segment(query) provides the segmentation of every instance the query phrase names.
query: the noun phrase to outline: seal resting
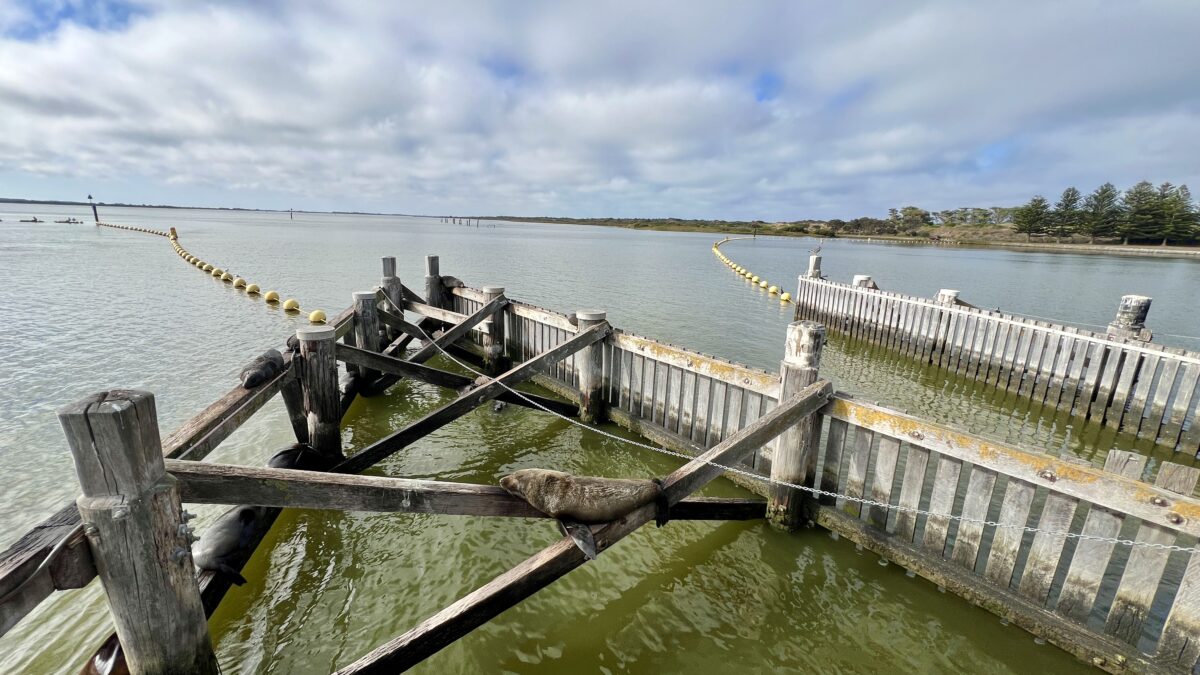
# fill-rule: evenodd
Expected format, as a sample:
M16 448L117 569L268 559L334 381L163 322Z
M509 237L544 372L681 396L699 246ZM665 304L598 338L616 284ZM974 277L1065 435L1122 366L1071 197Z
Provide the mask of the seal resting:
M279 451L268 460L267 466L273 468L312 471L326 471L340 462L342 458L329 456L317 451L307 444L301 443L296 443Z
M261 527L265 512L264 508L252 506L236 506L227 511L214 522L192 546L193 561L197 569L224 573L230 576L236 585L243 585L247 580L231 565L237 563L246 554L250 552L250 545Z
M270 349L255 359L242 370L239 376L244 388L249 389L259 386L283 371L284 365L283 357L278 350Z
M654 480L618 479L598 477L576 476L562 472L542 469L522 469L501 478L500 484L508 492L523 499L543 513L559 519L568 519L583 523L603 523L615 520L639 507L656 500L660 493L661 487Z

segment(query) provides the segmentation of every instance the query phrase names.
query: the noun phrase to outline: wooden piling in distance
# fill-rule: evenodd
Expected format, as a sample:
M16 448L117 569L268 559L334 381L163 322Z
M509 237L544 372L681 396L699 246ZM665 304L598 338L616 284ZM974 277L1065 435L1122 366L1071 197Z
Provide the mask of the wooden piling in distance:
M427 255L425 259L426 273L425 279L426 303L431 306L440 308L444 307L443 299L444 293L439 266L439 257L436 255Z
M1145 327L1145 323L1152 301L1150 297L1138 295L1123 295L1114 320L1107 327L1106 333L1110 336L1136 340L1143 342L1149 342L1152 338L1152 331Z
M482 345L484 352L484 362L485 372L492 375L504 372L511 364L506 357L503 308L490 317L490 328L482 337ZM505 287L495 286L484 286L482 290L489 303L504 296Z
M303 392L304 409L308 424L308 436L310 445L317 451L331 455L341 455L340 413L340 399L337 364L335 354L336 330L332 325L302 327L296 331L299 342L300 376Z
M809 258L809 264L806 276L810 278L814 278L818 279L822 277L821 268L822 257L818 254L811 254Z
M581 396L580 403L580 420L589 423L597 423L605 421L607 417L604 396L604 342L599 342L580 351L576 358ZM583 331L606 322L606 310L578 310L576 314L579 330Z
M781 381L780 400L785 400L817 381L820 358L825 340L825 326L814 322L799 321L788 325L784 359L781 363ZM781 434L777 440L770 473L772 480L804 485L809 476L810 464L814 470L819 441L819 416L812 414ZM813 518L816 500L811 495L793 488L771 484L767 511L768 520L773 526L787 530L794 530Z
M360 348L374 352L380 352L380 322L378 313L376 309L376 291L360 291L353 294L355 344ZM360 377L369 382L378 378L382 374L377 371L364 367L356 367Z
M58 416L68 440L82 492L77 505L130 672L137 673L177 672L215 674L220 670L213 650L190 553L190 533L183 520L178 484L165 470L153 394L141 391L115 390L96 394L58 410Z

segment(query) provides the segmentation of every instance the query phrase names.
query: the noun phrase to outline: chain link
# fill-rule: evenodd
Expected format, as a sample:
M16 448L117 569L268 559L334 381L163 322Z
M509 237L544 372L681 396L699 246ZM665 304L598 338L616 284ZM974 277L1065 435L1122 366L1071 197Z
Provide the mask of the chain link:
M823 496L896 511L978 525L1017 530L1027 533L1036 533L1084 541L1097 541L1135 547L1192 553L1196 553L1200 548L1156 543L1062 531L1045 530L1027 525L969 518L958 515L939 513L914 507L908 507L802 485L765 476L737 467L724 465L685 453L624 438L554 411L498 380L478 371L452 355L432 338L421 327L417 326L422 335L449 359L471 373L497 383L506 390L527 402L534 407L581 428L618 442L689 461L698 461L724 471L740 475L753 480L809 493L815 496Z

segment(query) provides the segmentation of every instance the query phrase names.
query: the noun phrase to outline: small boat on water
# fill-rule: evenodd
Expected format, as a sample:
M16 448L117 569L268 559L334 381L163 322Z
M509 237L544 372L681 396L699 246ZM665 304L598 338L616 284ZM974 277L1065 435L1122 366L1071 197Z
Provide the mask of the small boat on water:
M69 218L64 220L57 220L53 222L63 224L82 224L83 221L73 218Z
M46 221L40 220L39 219L35 217L31 219L24 219L20 220L20 222L25 223L43 223Z

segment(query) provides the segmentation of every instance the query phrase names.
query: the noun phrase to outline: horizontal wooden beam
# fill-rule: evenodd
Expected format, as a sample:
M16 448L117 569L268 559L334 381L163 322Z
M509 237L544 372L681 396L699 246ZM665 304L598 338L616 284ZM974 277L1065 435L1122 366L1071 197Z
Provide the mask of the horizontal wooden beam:
M578 327L570 321L569 317L537 306L513 301L508 310L516 316L572 333L578 332Z
M433 341L426 344L408 358L413 361L422 362L433 357L448 346L457 342L464 337L474 329L478 329L488 335L493 315L503 310L509 301L501 296L491 300L462 321L444 331L442 335L436 337Z
M777 399L779 395L780 381L778 374L756 369L628 333L615 331L609 340L613 345L631 353L642 355L650 360L659 362Z
M583 553L567 538L563 538L424 621L412 630L382 645L338 673L394 673L413 666L587 561ZM784 430L821 407L833 392L830 382L822 380L802 390L745 428L671 474L663 481L665 496L670 503L676 503L722 473L713 463L730 465L772 440ZM598 551L603 551L654 518L656 507L650 504L637 509L618 520L592 528Z
M405 301L405 309L420 315L450 324L457 324L462 322L467 319L467 315L417 302L411 301ZM485 327L477 326L476 329L483 333Z
M502 394L506 387L511 387L527 379L539 370L605 338L611 330L607 324L600 324L549 350L516 366L505 373L465 393L454 401L432 412L419 420L367 447L334 468L335 473L357 473L373 465L417 440L451 422L484 403Z
M58 512L26 534L0 555L0 636L4 635L39 604L55 591L83 587L97 575L89 547L80 527L81 522L75 503L69 503ZM56 556L47 566L42 564L52 552Z
M1118 512L1139 518L1167 529L1200 537L1200 500L1173 492L1102 469L1063 460L1052 455L1023 450L1001 442L989 440L881 407L838 396L822 409L822 414L889 437L897 438L940 454L957 459Z
M166 469L180 481L182 499L185 503L238 504L272 507L452 515L551 518L498 486L426 480L340 474L171 460L166 460ZM693 498L681 502L671 509L671 518L682 520L745 520L765 517L765 501L760 499Z

